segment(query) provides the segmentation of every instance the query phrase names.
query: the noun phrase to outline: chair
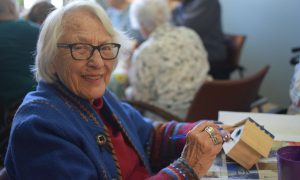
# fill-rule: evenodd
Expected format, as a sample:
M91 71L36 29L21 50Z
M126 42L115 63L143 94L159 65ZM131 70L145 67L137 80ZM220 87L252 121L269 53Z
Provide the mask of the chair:
M228 79L230 78L230 74L237 70L241 79L244 75L243 73L245 69L244 67L240 65L240 57L242 49L246 39L246 35L234 34L224 34L224 40L226 48L227 54L227 58L225 62L219 63L211 63L211 70L212 76L216 79Z
M150 112L161 118L166 121L174 120L178 121L182 121L184 120L179 117L178 117L175 115L164 110L163 109L153 105L149 104L145 102L130 100L122 100L125 102L130 104L136 108L143 116L145 112Z
M236 80L217 80L209 81L205 82L195 95L194 99L190 106L186 118L182 119L176 116L171 113L165 111L158 107L149 104L144 102L136 101L125 101L135 107L142 112L148 111L157 115L161 117L166 120L174 120L190 122L202 119L208 119L217 120L218 116L218 111L222 110L229 111L235 111L250 112L253 107L258 107L265 103L266 103L267 99L259 96L258 92L261 84L270 67L267 65L255 74L251 76L244 78Z
M246 39L246 36L244 35L232 34L225 34L225 41L227 52L227 57L228 67L231 71L231 73L236 70L238 70L240 77L243 78L243 73L245 69L244 67L240 65L240 57L242 49Z
M252 108L251 104L255 104L255 102L259 96L259 89L262 82L270 67L267 65L255 74L251 76L244 78L236 80L215 80L206 82L197 92L185 119L187 121L193 121L201 119L212 119L216 120L218 117L218 111L223 110L227 111L231 111L250 112Z

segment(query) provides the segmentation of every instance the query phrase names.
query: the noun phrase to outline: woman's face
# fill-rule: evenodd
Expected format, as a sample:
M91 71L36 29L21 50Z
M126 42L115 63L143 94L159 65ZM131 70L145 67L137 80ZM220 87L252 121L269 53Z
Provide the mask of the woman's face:
M110 79L111 74L117 60L103 60L100 55L99 51L95 50L92 56L89 60L74 60L71 55L70 49L66 48L59 48L54 63L54 67L59 78L66 86L70 90L77 95L92 102L94 99L99 98L103 95ZM66 15L63 22L63 33L58 42L70 44L75 43L87 43L93 45L99 45L112 42L112 38L105 29L100 21L95 16L84 10L80 10Z

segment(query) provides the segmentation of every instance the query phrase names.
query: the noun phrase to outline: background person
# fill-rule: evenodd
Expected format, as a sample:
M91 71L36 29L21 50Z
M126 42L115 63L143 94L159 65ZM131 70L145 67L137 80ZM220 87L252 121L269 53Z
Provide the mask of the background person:
M196 92L206 80L211 79L208 74L209 68L209 64L207 58L207 54L201 40L193 30L186 27L175 27L169 23L171 16L168 5L167 0L134 0L131 6L130 16L146 39L134 52L131 65L128 71L129 87L126 91L127 98L130 99L146 102L159 107L184 119Z
M112 22L113 26L120 30L125 32L127 36L136 41L136 43L140 43L143 39L141 35L137 29L133 28L132 24L131 24L129 16L130 2L127 0L105 0L105 1L107 5L106 11Z
M38 24L41 25L44 21L50 12L51 12L57 8L50 2L48 1L39 1L33 5L29 11L27 16L26 19Z
M217 125L208 121L190 124L171 122L164 124L159 123L154 126L151 120L142 117L137 111L127 104L121 102L106 88L109 82L111 73L116 64L120 45L123 46L122 36L112 27L109 19L102 8L95 3L87 1L75 1L64 7L57 9L48 16L42 28L37 46L35 73L38 84L36 91L29 93L25 98L14 118L5 164L8 173L11 179L113 179L143 179L147 178L166 179L172 178L179 179L197 179L205 174L222 147L222 137L229 134L224 131L219 131ZM179 133L187 133L186 145L183 139L171 143L169 137ZM173 159L177 160L170 165Z
M113 26L117 28L119 30L124 32L131 39L130 44L130 48L128 48L128 55L121 59L119 57L119 61L117 66L111 77L111 82L109 85L109 89L115 93L118 97L124 99L125 97L124 91L128 85L127 71L128 69L129 60L133 50L141 43L144 39L138 30L132 26L129 16L130 2L127 0L104 0L106 3L106 11L112 22Z
M36 83L30 71L30 66L34 65L34 55L39 32L39 27L32 23L19 19L15 0L0 0L0 50L1 54L0 59L0 83L1 81L0 90L0 124L1 136L0 157L1 163L6 150L6 146L7 144L5 139L8 139L11 122L13 116L18 106L25 94L35 88Z
M0 39L1 43L0 48L1 53L0 60L0 82L2 83L0 89L0 95L1 103L9 105L25 95L29 91L34 89L35 83L34 79L30 71L30 65L34 65L34 55L36 48L36 44L39 32L39 27L29 22L19 19L16 6L16 2L13 0L0 0Z
M230 75L228 71L224 70L219 66L223 64L221 63L226 63L226 59L227 55L222 27L221 14L221 8L220 4L218 0L170 0L173 1L178 1L179 5L172 11L172 21L175 25L188 27L196 31L203 41L203 43L208 53L208 58L210 65L210 74L216 79L229 79Z

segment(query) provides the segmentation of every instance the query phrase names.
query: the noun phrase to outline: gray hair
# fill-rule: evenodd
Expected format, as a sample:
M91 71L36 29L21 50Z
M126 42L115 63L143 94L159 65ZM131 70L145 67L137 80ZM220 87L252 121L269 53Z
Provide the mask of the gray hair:
M18 9L16 2L16 0L0 0L0 14L4 14L8 13L9 9L10 4L11 5L14 5L16 9L17 12L17 7Z
M122 48L120 50L118 59L123 55L126 50L127 44L127 39L124 34L113 28L110 20L105 11L101 6L94 2L80 0L78 1L73 1L63 7L57 9L51 12L45 20L41 30L37 44L37 50L35 60L35 64L32 70L35 75L36 81L42 80L48 83L54 83L57 79L55 74L55 70L53 64L55 59L58 52L57 43L61 36L64 29L63 22L65 15L76 11L82 9L86 10L95 15L102 23L104 27L107 31L112 37L113 42L120 43Z
M130 9L130 17L132 25L136 28L140 29L142 25L148 32L152 32L156 27L160 25L170 21L171 15L170 10L168 6L167 0L136 0L132 2Z

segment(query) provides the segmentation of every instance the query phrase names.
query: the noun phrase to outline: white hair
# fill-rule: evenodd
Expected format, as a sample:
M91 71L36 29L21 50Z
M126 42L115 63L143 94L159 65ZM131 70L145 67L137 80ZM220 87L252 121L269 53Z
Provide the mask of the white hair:
M57 80L54 67L52 64L54 61L58 52L57 45L58 41L62 34L64 26L63 25L63 21L66 14L69 14L82 9L86 10L95 15L102 23L104 27L107 31L112 37L113 42L121 44L121 48L119 54L119 58L123 55L126 50L127 44L127 39L124 34L115 29L112 25L110 20L105 11L101 6L94 2L88 1L79 0L77 1L73 1L63 7L57 9L51 12L45 20L41 30L37 44L37 51L35 59L35 64L32 70L35 75L36 80L38 81L42 80L48 83L52 83Z
M12 4L14 6L15 10L16 16L18 15L17 10L18 12L18 6L16 2L16 0L0 0L0 15L3 14L11 13L9 12L9 8Z
M134 0L131 5L130 10L130 17L133 27L140 29L142 25L148 32L151 32L158 26L165 23L170 21L171 15L170 10L168 6L167 0Z

